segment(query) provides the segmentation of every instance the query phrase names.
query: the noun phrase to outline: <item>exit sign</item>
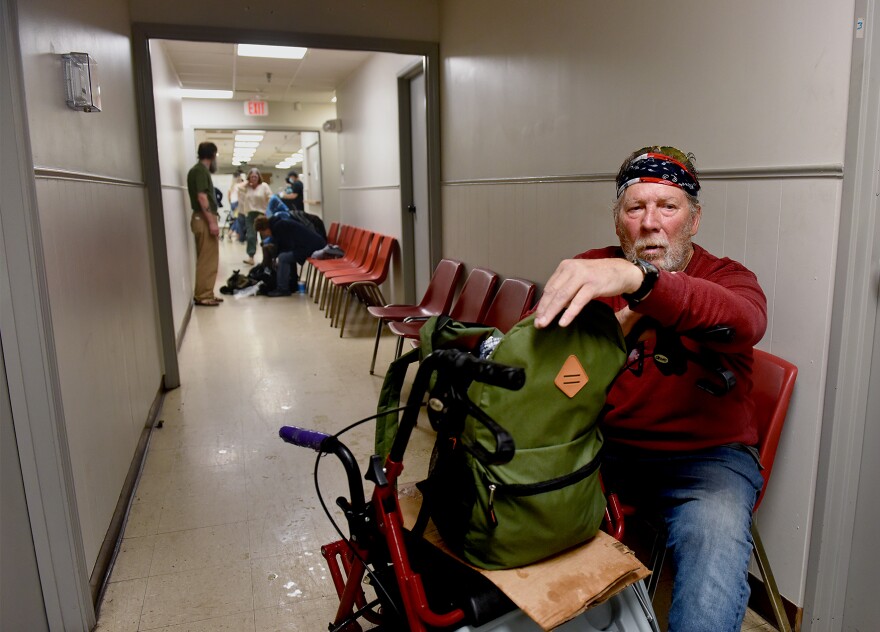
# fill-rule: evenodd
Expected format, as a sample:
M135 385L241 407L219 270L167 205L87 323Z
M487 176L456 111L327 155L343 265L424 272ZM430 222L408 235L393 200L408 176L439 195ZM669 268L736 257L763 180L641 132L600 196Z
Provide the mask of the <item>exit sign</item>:
M268 116L268 103L265 101L255 100L251 100L244 103L245 116Z

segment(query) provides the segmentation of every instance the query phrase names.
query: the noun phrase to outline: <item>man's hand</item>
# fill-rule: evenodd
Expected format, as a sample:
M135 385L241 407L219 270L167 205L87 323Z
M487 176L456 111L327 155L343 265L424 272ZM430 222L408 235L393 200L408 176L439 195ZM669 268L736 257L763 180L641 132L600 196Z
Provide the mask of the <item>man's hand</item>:
M209 232L212 236L219 236L219 226L216 218L213 213L209 212L203 212L203 214L206 218L208 222Z
M588 303L594 298L617 296L621 294L633 292L641 286L644 274L635 266L625 259L610 258L606 259L570 259L562 261L546 284L535 313L535 327L542 328L548 326L561 311L560 326L567 326L583 308Z

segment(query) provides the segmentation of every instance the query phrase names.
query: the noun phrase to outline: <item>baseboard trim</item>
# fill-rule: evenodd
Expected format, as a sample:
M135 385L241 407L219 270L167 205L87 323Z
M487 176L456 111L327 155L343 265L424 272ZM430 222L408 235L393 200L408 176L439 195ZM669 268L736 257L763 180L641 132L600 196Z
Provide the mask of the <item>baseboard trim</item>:
M97 558L89 583L92 601L97 613L118 552L136 486L141 473L152 429L158 417L164 402L165 394L164 388L160 387L149 411L145 425L142 431L108 529Z
M176 338L176 347L178 354L182 346L186 330L190 321L194 303L190 301L187 306L179 331Z
M749 576L749 583L751 590L751 594L749 602L749 608L758 614L776 628L776 620L763 581L750 573ZM783 596L782 599L787 618L794 632L800 632L803 613L803 608L797 606Z

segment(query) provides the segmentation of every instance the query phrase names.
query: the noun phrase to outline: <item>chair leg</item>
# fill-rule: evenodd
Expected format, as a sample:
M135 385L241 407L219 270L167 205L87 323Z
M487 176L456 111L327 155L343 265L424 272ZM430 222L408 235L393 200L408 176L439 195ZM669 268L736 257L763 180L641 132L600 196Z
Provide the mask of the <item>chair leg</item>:
M397 338L395 355L395 359L399 358L402 353L403 344L404 340L404 336L398 336Z
M374 376L375 363L376 361L378 348L384 322L384 319L380 318L378 321L375 341L371 364L370 367L370 374Z
M345 325L349 308L350 303L351 293L346 287L341 289L344 295L344 304L342 308L340 331L340 338L343 337Z
M328 298L329 288L330 282L328 278L324 277L320 286L319 291L320 295L320 299L319 308L323 311L326 307Z
M651 574L648 580L647 591L649 598L653 602L656 594L667 550L667 535L664 527L656 527L656 532L651 553L650 566Z
M339 325L340 309L344 292L344 288L341 287L334 284L332 289L333 293L333 299L332 304L333 306L331 314L331 326L336 327Z
M753 547L756 561L763 580L766 592L772 608L779 632L792 632L791 627L785 612L781 596L778 590L772 570L756 525L753 519L751 528L751 532L753 539Z
M651 632L661 632L659 627L644 580L640 580L631 585L631 587L651 628Z
M333 325L333 316L336 298L336 286L329 280L325 291L327 294L327 302L325 312L325 318L330 318L331 328Z

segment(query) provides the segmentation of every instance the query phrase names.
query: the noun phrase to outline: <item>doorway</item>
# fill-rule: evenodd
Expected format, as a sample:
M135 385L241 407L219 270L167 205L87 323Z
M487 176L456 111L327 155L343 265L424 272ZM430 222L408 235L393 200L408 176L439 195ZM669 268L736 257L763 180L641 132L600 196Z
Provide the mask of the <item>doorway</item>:
M132 38L137 97L139 108L145 181L152 211L150 223L164 362L166 388L174 388L181 383L176 355L178 339L171 297L173 289L169 274L169 235L166 229L164 199L173 194L162 182L159 163L159 146L150 44L154 40L164 40L234 44L242 41L279 46L297 45L307 48L397 53L424 57L426 141L428 151L427 174L431 232L431 261L435 260L439 251L440 199L439 140L439 45L435 43L373 38L358 38L340 35L275 32L243 32L233 29L138 23L133 25ZM310 193L322 191L321 203L326 204L330 192L320 190L327 180L319 169L306 179L314 188ZM414 269L404 256L403 269L404 278L414 274ZM401 234L401 244L405 250L409 237ZM327 160L326 147L321 147L323 159Z

